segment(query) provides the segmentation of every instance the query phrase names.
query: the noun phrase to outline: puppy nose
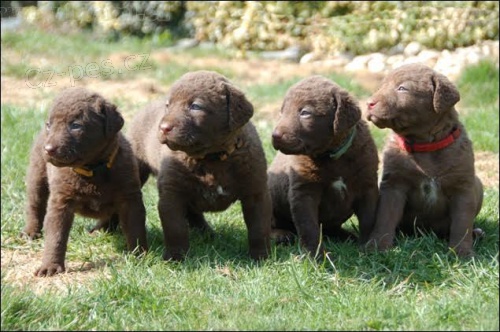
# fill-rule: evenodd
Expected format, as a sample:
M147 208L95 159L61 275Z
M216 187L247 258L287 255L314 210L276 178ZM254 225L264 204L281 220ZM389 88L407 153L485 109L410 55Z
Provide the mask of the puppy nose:
M173 130L174 126L169 123L165 122L164 122L160 124L160 130L165 134L166 134L171 131Z
M275 140L281 140L283 137L283 132L277 129L275 129L272 133L272 139Z
M371 100L371 99L367 101L368 110L369 108L370 110L374 108L377 103L377 101L373 100Z
M56 147L52 144L46 144L44 147L46 153L50 156L54 155L56 151Z

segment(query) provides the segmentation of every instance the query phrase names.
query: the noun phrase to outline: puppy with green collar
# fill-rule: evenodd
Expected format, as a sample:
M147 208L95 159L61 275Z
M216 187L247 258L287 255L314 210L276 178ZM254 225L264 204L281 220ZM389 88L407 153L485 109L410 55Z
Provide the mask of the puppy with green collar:
M321 235L341 239L356 238L341 226L354 214L359 222L359 243L367 241L375 219L378 191L377 180L378 158L376 147L365 121L361 119L361 111L355 99L345 90L332 81L320 76L312 76L297 83L288 90L280 111L280 116L272 134L272 142L275 149L279 150L268 170L268 182L273 204L273 236L277 242L291 241L297 234L303 248L312 254L323 253L325 249L321 240Z

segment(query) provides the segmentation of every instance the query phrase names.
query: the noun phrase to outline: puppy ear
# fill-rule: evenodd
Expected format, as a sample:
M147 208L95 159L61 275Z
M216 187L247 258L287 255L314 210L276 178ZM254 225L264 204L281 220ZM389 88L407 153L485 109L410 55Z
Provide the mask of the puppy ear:
M113 104L101 98L98 98L96 104L97 102L97 108L100 113L104 115L105 119L105 135L109 137L114 135L120 131L124 124L124 120L120 113L118 112L117 107Z
M229 129L232 130L238 129L248 122L253 115L253 105L248 101L243 92L238 89L229 83L223 82L224 89L225 89L227 105L227 109L229 116Z
M434 88L433 104L435 112L438 113L451 109L460 99L460 95L457 89L453 83L445 76L441 74L437 73L432 76L432 81Z
M361 111L358 105L356 100L345 91L335 89L334 97L336 104L335 116L333 126L334 133L346 131L355 125L361 118Z

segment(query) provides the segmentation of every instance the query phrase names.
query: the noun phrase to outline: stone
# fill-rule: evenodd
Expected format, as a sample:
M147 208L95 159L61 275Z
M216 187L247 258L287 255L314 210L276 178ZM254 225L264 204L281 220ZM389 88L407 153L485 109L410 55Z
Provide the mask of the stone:
M405 48L403 52L405 56L414 56L418 54L422 49L422 47L420 43L416 42L410 42Z

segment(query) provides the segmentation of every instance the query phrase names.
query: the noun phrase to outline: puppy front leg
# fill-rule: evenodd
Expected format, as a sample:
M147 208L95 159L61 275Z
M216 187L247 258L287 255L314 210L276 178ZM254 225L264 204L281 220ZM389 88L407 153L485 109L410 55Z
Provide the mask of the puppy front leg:
M471 256L474 254L472 246L473 246L473 225L475 217L477 213L477 199L474 192L462 192L457 194L451 198L450 207L451 220L450 229L449 247L455 250L458 256L463 257Z
M359 238L359 242L361 245L365 244L368 240L371 232L374 226L376 218L378 198L379 194L378 187L376 187L367 189L363 196L355 202L354 210L359 222L359 230L360 234Z
M148 249L146 231L146 213L141 192L136 193L131 195L121 203L119 210L119 218L122 230L125 236L127 243L127 247L130 252L137 248L139 249L139 253L147 251Z
M42 265L35 271L35 276L50 276L65 271L65 257L70 230L74 219L74 210L71 202L64 201L57 198L57 195L53 194L50 198L48 203L47 212L44 221L45 236L44 249L42 261Z
M30 158L30 165L28 169L26 181L27 196L26 211L26 223L22 233L32 239L40 237L46 212L47 204L49 197L49 190L45 163L40 154L35 152L34 150Z
M160 189L159 196L158 209L163 231L165 249L163 255L164 260L171 260L179 261L183 260L189 249L189 232L188 221L186 220L187 210L187 204L178 198L178 196L173 193L166 192Z
M309 190L295 190L291 187L289 194L289 198L291 211L293 222L297 231L302 247L306 249L310 254L314 256L316 252L321 253L325 252L323 245L320 245L320 232L318 214L319 204L320 198L318 194Z
M403 216L406 199L406 195L405 191L393 188L385 188L381 186L377 209L377 215L374 227L367 245L367 249L375 249L383 251L392 247L396 228L401 221Z
M267 258L270 252L270 238L272 218L272 208L271 199L268 191L264 189L264 192L259 194L248 196L241 199L244 220L247 227L249 248L251 258L257 260Z

